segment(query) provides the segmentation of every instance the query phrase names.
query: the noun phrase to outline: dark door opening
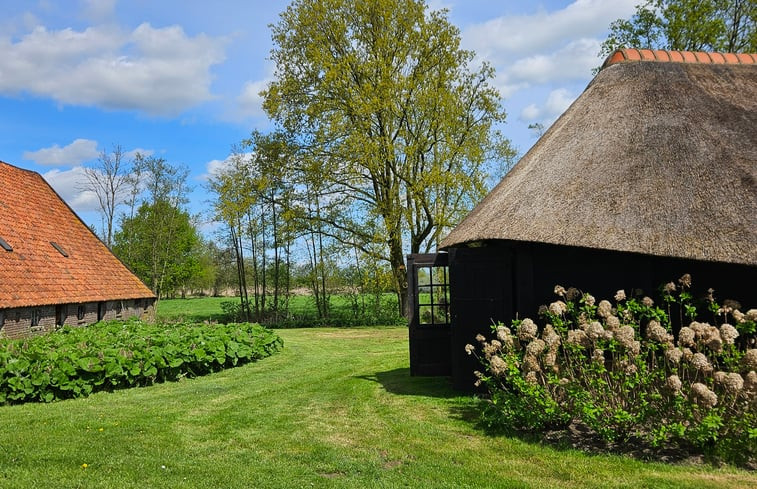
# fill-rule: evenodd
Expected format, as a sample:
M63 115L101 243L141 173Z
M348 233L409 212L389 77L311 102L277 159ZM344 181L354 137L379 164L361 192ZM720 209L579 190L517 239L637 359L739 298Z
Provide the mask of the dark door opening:
M446 252L435 254L412 254L408 256L408 298L411 314L409 325L410 365L411 375L451 375L451 357L450 296L448 262Z

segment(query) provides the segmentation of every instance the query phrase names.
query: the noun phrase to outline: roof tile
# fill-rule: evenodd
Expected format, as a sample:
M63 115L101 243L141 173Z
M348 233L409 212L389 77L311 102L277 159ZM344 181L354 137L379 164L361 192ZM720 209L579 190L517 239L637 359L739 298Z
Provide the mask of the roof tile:
M0 253L0 309L51 304L146 298L155 296L88 228L38 173L21 169L0 161L0 210L0 235L13 247L13 251ZM64 257L51 245L51 241L58 243L70 256Z
M753 64L757 63L757 54L739 53L716 53L700 52L656 50L630 48L626 49L619 49L610 54L605 61L602 68L618 63L635 61L656 62L670 62L689 63L712 64Z

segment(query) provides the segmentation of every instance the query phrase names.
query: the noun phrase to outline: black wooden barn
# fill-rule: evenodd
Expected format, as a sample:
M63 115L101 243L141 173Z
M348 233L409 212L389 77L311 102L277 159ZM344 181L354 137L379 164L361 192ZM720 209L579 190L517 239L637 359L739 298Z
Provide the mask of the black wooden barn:
M408 256L408 278L413 312L410 325L410 358L412 375L451 375L457 389L471 389L477 360L465 354L464 345L473 342L477 333L489 333L492 322L535 316L540 305L555 301L554 285L574 286L599 298L611 298L617 289L654 291L662 284L691 273L696 294L713 287L717 299L734 299L749 307L757 307L757 55L728 55L627 49L614 53L582 94L487 197L444 240L439 254Z

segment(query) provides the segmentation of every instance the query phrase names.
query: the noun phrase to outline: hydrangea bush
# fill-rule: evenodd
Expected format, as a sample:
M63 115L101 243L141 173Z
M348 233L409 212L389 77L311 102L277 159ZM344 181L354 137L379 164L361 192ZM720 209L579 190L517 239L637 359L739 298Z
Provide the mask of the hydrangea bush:
M492 327L493 338L477 337L478 346L466 345L466 353L478 356L484 368L482 372L476 372L477 384L489 390L482 417L487 426L520 431L536 431L565 427L571 423L582 423L609 442L640 440L655 446L686 446L734 463L754 463L757 447L757 308L742 312L740 305L729 302L719 305L710 294L704 302L697 304L690 293L691 277L685 274L677 283L670 282L661 288L660 307L649 297L618 291L612 300L597 301L591 294L555 286L556 301L540 309L543 328L529 318L513 321L509 328L501 324ZM671 316L679 328L674 336Z

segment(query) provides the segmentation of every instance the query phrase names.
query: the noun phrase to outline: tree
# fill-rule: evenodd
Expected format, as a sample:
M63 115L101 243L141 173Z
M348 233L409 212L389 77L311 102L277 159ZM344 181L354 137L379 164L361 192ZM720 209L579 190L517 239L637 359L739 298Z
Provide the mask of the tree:
M126 256L125 250L129 250L130 261L125 262L137 276L147 284L158 297L163 297L174 292L181 287L189 283L191 278L200 272L201 264L196 254L200 239L196 229L192 223L189 214L164 199L154 203L143 202L134 217L130 218L124 216L119 229L114 236L114 252L119 256Z
M611 23L609 36L602 44L600 55L605 58L616 49L626 47L691 51L750 52L757 52L757 3L753 0L648 0L636 7L636 12L630 20L619 19Z
M114 145L111 153L101 152L94 167L84 167L84 172L87 182L83 190L90 190L96 194L104 222L103 237L106 245L111 249L113 242L113 226L118 206L123 203L125 193L129 183L129 165L124 159L124 154L121 145Z
M189 215L182 207L186 202L188 169L168 164L165 159L137 154L134 161L134 174L140 176L139 180L131 178L126 182L131 198L129 215L121 215L120 230L114 234L114 251L159 297L172 292L187 282L192 274L198 272L197 258L192 252L196 247L198 235ZM142 198L135 214L133 209L140 194Z
M324 224L323 233L390 264L399 301L404 312L407 288L404 254L426 251L436 246L445 232L486 193L488 164L509 159L513 152L507 140L494 128L505 119L498 92L490 83L495 73L487 63L471 68L474 53L460 49L460 31L448 22L445 11L429 12L422 0L295 0L272 28L274 47L270 55L276 66L274 79L263 93L265 110L279 125L294 136L301 150L295 163L303 181L310 168L320 172L319 193L322 207L312 214ZM328 212L327 207L338 198L344 212Z

